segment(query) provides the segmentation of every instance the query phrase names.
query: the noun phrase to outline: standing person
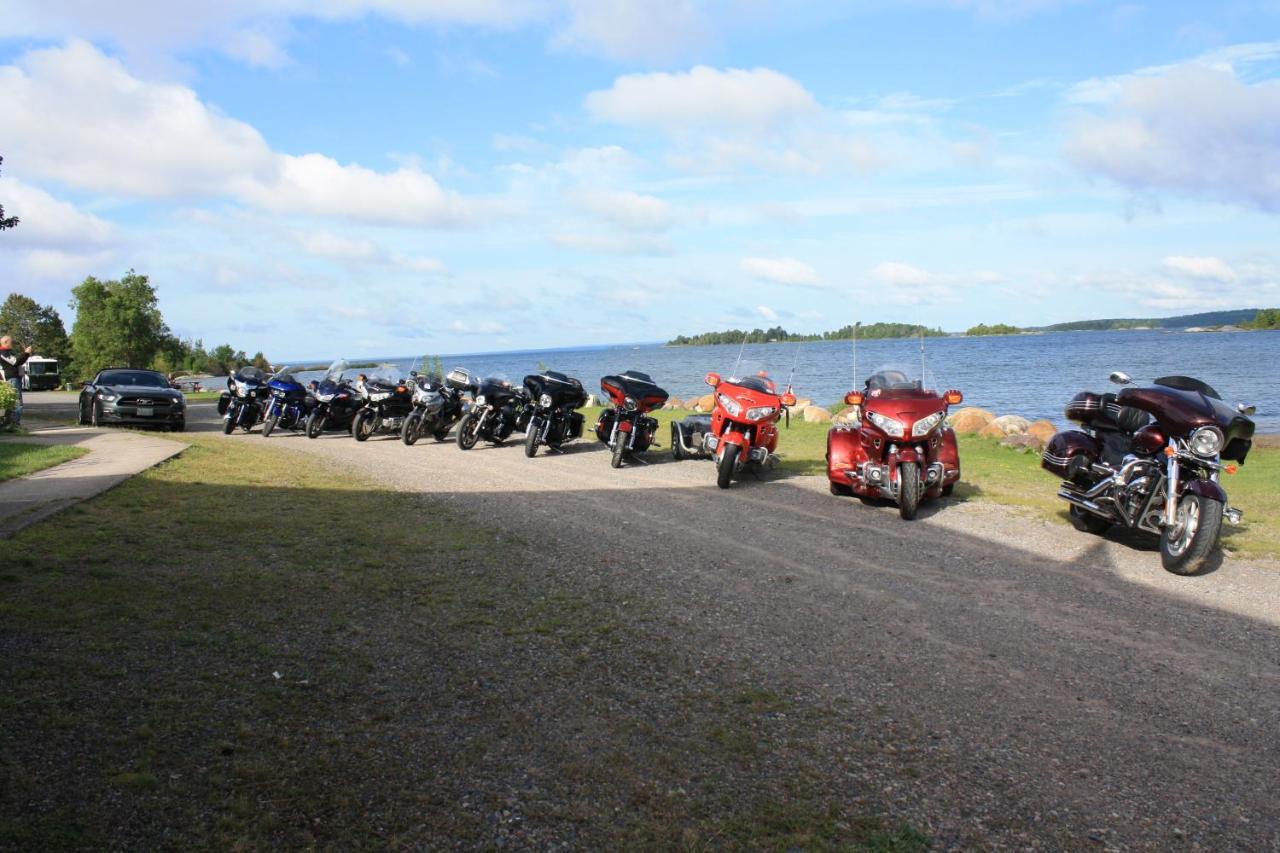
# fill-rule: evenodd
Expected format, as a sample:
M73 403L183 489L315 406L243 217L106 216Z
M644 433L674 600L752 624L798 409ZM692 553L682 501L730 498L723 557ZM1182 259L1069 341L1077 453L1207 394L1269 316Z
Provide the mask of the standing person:
M15 426L20 426L23 408L23 401L20 372L21 365L25 363L32 352L32 347L28 346L20 353L15 354L12 349L12 337L5 335L0 338L0 378L12 386L17 396L17 402L12 420Z

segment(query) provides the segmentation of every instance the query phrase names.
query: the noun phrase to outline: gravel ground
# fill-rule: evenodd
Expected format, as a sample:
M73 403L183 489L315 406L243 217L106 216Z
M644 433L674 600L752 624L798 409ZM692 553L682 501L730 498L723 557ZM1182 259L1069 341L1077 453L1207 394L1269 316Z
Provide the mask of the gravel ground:
M711 464L650 453L651 464L610 470L602 445L583 442L529 461L518 444L460 452L452 442L407 447L389 437L360 444L340 435L311 440L284 434L269 441L360 472L387 488L419 493L528 542L521 557L560 567L566 583L628 599L689 650L695 668L670 674L696 682L700 672L744 671L804 707L840 709L828 728L814 715L813 747L831 752L830 789L847 800L874 802L925 831L942 847L1037 848L1280 849L1280 805L1275 781L1280 751L1280 566L1227 559L1207 577L1181 578L1163 572L1153 543L1141 538L1099 539L990 505L944 503L924 508L917 522L902 523L894 509L829 496L822 478L767 476L718 491ZM257 433L228 441L263 441Z

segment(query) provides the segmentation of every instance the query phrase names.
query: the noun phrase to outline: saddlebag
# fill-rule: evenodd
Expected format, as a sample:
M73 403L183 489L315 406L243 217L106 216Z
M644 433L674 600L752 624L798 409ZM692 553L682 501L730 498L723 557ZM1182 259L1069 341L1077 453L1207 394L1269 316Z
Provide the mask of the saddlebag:
M607 444L609 440L613 430L617 415L616 410L610 408L603 411L597 421L595 426L595 430L598 440L602 443Z
M673 421L671 425L673 447L680 447L684 454L699 454L704 453L704 440L706 435L710 433L712 418L711 414L694 414L686 417L680 421Z
M1042 454L1041 467L1064 480L1075 481L1082 478L1097 460L1101 449L1097 441L1089 435L1080 431L1071 430L1057 433L1050 441Z
M566 423L566 440L581 438L583 432L584 420L584 416L575 410L568 415Z

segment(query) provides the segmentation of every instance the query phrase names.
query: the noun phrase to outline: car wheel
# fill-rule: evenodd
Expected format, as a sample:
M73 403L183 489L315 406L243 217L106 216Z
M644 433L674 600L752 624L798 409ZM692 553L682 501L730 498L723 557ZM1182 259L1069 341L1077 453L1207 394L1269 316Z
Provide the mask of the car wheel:
M101 404L95 400L91 402L91 408L90 423L94 428L101 427Z
M185 432L185 418L177 420L173 423L171 427L172 431L177 432Z
M84 406L83 401L79 402L77 412L77 421L79 425L87 425L89 422Z

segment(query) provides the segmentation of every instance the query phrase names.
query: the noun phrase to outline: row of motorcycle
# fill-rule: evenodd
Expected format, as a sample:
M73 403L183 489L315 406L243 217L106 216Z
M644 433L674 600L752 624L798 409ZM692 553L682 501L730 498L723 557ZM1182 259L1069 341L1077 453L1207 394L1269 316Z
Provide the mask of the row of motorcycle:
M397 435L408 446L428 436L442 443L453 430L458 448L468 451L481 441L499 444L518 431L524 434L525 453L532 458L542 446L553 448L582 437L585 417L578 411L589 399L580 381L550 369L525 377L521 387L497 377L477 378L459 367L442 376L413 372L399 379L387 368L349 378L351 368L342 360L332 363L321 379L303 379L299 368L283 367L271 374L247 365L231 375L217 405L225 434L261 426L264 438L283 428L315 439L327 432L347 432L361 443L378 434ZM628 457L647 450L654 442L659 422L645 413L662 406L669 397L646 373L631 371L601 379L601 387L611 402L595 424L596 437L611 448L611 465L619 468Z

